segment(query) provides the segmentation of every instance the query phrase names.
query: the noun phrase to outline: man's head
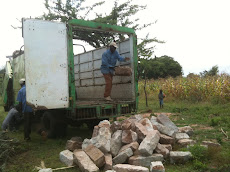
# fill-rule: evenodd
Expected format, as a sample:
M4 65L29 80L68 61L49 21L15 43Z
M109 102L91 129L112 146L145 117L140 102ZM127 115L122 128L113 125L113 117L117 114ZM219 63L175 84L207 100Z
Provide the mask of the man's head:
M114 42L112 42L109 44L111 53L114 53L117 47L117 44Z
M25 85L25 78L21 78L19 81L19 83L21 86Z

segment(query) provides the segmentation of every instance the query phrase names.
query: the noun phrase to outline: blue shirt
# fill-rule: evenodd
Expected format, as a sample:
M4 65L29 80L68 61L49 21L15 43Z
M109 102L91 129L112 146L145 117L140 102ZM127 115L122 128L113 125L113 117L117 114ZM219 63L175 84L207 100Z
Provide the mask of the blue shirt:
M25 112L32 112L32 108L26 104L26 88L24 84L21 89L19 91L17 97L17 101L22 102L22 110L23 114Z
M102 54L102 59L101 72L104 74L109 74L109 73L113 74L115 65L116 65L117 60L120 61L125 61L125 58L119 55L119 53L115 50L114 54L113 52L112 54L109 48L107 51Z

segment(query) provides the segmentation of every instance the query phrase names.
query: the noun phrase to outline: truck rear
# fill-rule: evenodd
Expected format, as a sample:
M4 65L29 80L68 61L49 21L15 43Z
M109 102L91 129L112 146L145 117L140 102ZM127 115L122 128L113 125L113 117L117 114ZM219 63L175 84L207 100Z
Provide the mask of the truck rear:
M24 74L26 79L26 95L27 103L37 112L48 112L52 113L53 110L64 112L67 117L73 121L86 122L92 124L99 120L131 113L137 111L138 99L137 57L136 36L133 29L81 20L74 19L69 21L67 24L55 22L31 19L23 19L24 54L13 59L14 63L13 75L14 81L13 87L14 97L16 97L19 85L18 83L19 75L23 78L23 72L15 73L15 71L24 70ZM132 76L114 76L113 81L113 86L111 96L114 100L110 102L104 100L103 95L105 87L105 82L102 74L100 70L102 53L109 47L103 47L86 52L73 54L78 51L73 44L74 39L73 32L85 32L118 33L128 35L126 39L118 43L118 50L119 54L125 57L130 57L130 61L117 63L116 66L129 66L132 70ZM23 62L23 64L18 64Z

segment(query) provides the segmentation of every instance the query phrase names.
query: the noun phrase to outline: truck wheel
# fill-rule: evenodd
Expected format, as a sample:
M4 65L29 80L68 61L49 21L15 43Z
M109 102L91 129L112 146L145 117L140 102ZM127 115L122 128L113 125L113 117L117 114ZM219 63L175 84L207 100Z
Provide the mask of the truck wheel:
M50 116L53 115L49 112L48 111L44 112L42 119L42 124L43 124L45 129L49 130L50 128L50 122L51 124L50 120Z
M92 130L93 132L94 126L99 125L97 124L101 121L98 119L93 119L95 120L90 120L86 122L87 126L91 132Z
M60 118L61 115L54 112L54 114L48 111L46 111L43 115L42 121L44 126L47 131L48 129L48 138L54 138L61 137L65 137L66 135L67 124L65 123L64 119Z

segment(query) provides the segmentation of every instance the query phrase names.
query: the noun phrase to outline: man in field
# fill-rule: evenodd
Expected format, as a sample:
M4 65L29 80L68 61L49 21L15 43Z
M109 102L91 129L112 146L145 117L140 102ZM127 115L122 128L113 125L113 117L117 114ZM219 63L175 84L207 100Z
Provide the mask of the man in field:
M23 77L19 82L21 86L21 88L18 93L17 98L18 103L19 101L19 106L21 110L20 109L20 113L22 113L24 117L24 140L28 141L32 138L30 138L31 129L32 117L33 115L32 108L26 104L26 89L25 80Z
M114 73L114 70L117 60L120 61L127 61L131 59L127 57L125 58L119 55L119 54L116 50L117 46L115 42L111 42L109 45L109 49L105 52L102 55L102 60L101 71L104 77L106 85L105 84L105 89L104 96L105 100L110 101L112 101L111 96L112 85L112 81Z

